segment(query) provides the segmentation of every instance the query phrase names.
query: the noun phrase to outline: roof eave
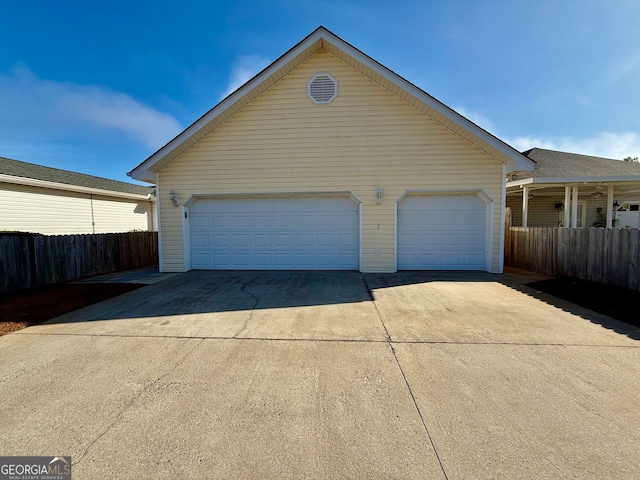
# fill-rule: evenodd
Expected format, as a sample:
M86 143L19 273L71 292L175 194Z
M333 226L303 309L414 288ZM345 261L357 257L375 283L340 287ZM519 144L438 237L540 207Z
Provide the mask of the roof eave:
M506 183L507 188L511 188L534 184L538 186L549 184L550 186L567 185L576 185L590 183L640 183L640 176L630 176L603 176L581 177L535 177L512 181Z
M58 190L112 197L137 200L155 201L155 196L150 193L146 194L139 194L102 189L77 185L66 184L24 177L2 174L0 174L0 183L5 183L21 185Z

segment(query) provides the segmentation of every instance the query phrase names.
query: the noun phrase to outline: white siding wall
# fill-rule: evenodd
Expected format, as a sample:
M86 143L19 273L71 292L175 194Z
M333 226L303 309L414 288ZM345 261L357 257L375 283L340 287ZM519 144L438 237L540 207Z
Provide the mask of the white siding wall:
M438 190L482 189L495 201L492 263L494 272L499 270L502 164L440 125L401 99L326 52L320 51L290 73L229 120L159 172L160 182L164 191L175 190L181 202L194 193L238 193L351 191L362 200L362 270L372 272L393 272L395 262L394 203L405 191L415 189ZM182 220L181 209L172 206L166 194L160 197L163 266L166 272L184 270ZM339 81L339 95L330 105L315 105L306 96L307 81L318 72L330 72ZM374 203L378 187L385 189L383 205ZM378 247L383 254L376 255Z
M146 230L153 229L152 201L121 200L112 197L94 196L87 194L13 184L0 183L0 230L25 231L46 234L87 234L94 233L92 223L92 202L95 225L95 233L112 233L129 231L133 229Z

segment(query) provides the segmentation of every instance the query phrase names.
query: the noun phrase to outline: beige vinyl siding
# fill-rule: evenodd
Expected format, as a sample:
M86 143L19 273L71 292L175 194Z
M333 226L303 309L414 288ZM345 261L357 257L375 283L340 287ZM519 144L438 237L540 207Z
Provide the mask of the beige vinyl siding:
M209 134L158 173L163 192L174 190L182 203L192 194L313 192L350 191L362 201L362 270L366 272L391 272L395 266L394 202L408 190L483 190L494 202L492 270L499 271L502 164L440 125L401 99L326 52L320 51L296 68L225 123ZM160 197L163 267L167 271L182 271L185 266L181 209L172 206L167 194ZM339 81L339 96L329 105L316 105L307 98L307 82L315 73L328 72ZM384 200L381 206L374 203L378 187L384 188ZM374 254L379 247L381 255Z
M152 205L150 201L122 200L113 197L93 196L89 194L50 189L14 184L0 183L0 230L23 231L52 235L61 234L93 234L92 217L95 221L95 233L106 233L125 232L133 229L146 230L153 226L151 216Z
M586 216L585 227L591 227L598 219L598 214L597 209L601 207L604 214L604 218L606 219L606 213L607 197L606 192L602 196L598 197L586 197Z
M564 202L564 196L535 196L529 199L528 214L528 227L557 227L560 223L560 211L554 207L559 202ZM587 194L579 196L579 203L585 202L586 214L584 227L591 227L598 218L597 207L602 208L606 216L606 194L597 198L592 197ZM512 226L522 226L522 195L508 195L506 205L511 208L512 214Z
M95 233L108 233L125 232L133 230L139 230L148 231L153 230L153 225L152 202L148 201L122 200L111 197L93 196L93 207L95 226L96 228Z
M549 197L533 197L529 199L528 222L528 226L533 227L554 227L559 226L559 212L554 205L564 199L551 196ZM512 214L512 226L522 226L522 195L510 195L507 198L506 206L511 208Z

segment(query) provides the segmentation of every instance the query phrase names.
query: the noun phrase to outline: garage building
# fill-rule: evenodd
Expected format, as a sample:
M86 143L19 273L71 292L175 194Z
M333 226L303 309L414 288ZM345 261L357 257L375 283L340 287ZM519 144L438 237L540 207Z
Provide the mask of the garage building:
M128 174L135 179L155 183L158 202L161 270L169 273L196 269L245 269L358 270L364 272L393 272L406 269L502 271L502 248L506 174L534 168L532 161L321 26L285 54L229 96Z

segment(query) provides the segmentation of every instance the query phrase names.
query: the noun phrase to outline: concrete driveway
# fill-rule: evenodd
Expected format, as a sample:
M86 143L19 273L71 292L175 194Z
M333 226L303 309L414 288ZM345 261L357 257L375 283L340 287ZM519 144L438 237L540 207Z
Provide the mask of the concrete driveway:
M0 338L0 452L4 455L72 455L74 478L365 478L478 479L637 478L640 468L640 333L637 329L526 289L502 276L479 273L405 273L390 275L363 275L351 272L188 272L40 325Z

